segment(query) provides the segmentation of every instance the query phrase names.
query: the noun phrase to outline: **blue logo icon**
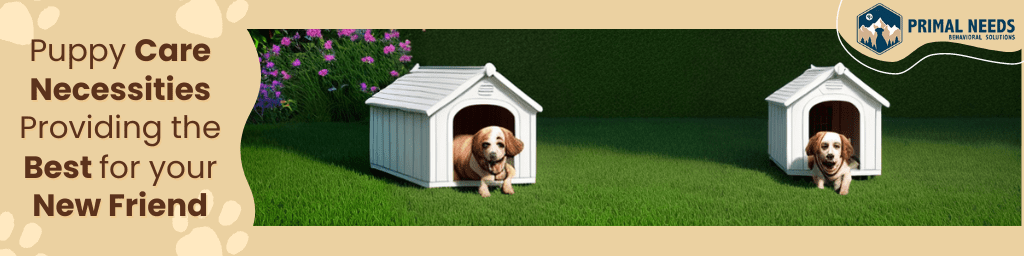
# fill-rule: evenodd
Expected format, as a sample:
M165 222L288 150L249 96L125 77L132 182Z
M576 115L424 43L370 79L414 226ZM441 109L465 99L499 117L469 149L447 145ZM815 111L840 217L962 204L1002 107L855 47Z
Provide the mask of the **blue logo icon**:
M857 16L857 42L880 55L899 44L903 41L902 18L900 14L880 3Z

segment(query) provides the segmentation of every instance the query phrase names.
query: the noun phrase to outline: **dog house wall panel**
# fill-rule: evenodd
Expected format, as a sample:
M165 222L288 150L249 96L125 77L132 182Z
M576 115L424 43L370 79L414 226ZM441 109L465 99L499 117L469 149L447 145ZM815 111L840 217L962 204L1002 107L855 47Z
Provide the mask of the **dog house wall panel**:
M482 67L421 67L417 64L407 75L403 76L367 100L366 104L370 105L370 156L371 167L425 187L464 186L478 186L480 181L453 181L452 145L455 116L463 109L481 105L496 106L508 111L514 118L514 127L506 127L514 131L516 137L526 144L523 151L512 159L517 172L512 180L513 184L534 183L536 175L536 115L542 108L499 73L490 63Z
M881 175L881 107L889 107L889 102L879 95L850 72L840 63L833 67L812 67L795 79L766 98L769 103L769 158L789 175L811 175L807 167L804 149L811 135L811 120L810 113L812 108L824 102L846 102L855 107L858 113L851 117L852 111L835 114L830 118L840 117L846 120L832 120L832 123L845 125L852 121L857 121L858 125L856 134L845 134L857 144L855 151L860 160L860 168L852 171L852 175Z
M533 124L530 128L532 132L531 133L531 138L533 143L529 146L532 152L537 152L537 134L536 123L537 123L536 119L537 115L532 115L531 118ZM537 164L536 153L533 153L533 161L530 161L531 170L529 170L530 175L533 179L537 179L538 175L537 171L539 167Z
M773 104L769 104L769 142L768 153L772 161L781 166L788 158L785 146L787 138L786 131L788 131L787 126L787 111L784 106Z
M426 128L426 116L401 110L375 107L370 107L370 162L372 166L408 180L415 182L427 182L428 169Z
M436 150L439 143L436 139L438 136L438 129L435 124L435 119L427 117L426 122L428 125L428 137L426 139L429 143L427 148L429 159L428 157L429 162L426 175L427 179L431 185L443 180L437 175L441 175L436 170L440 169L438 166L440 160L438 160L439 155L443 154L443 151Z
M435 164L432 171L434 176L434 180L431 184L436 184L444 182L448 182L453 180L451 173L442 171L448 169L446 165L452 161L447 158L453 157L450 151L451 141L446 141L445 139L448 128L447 119L439 118L435 115L432 119L433 126L437 129L434 136L432 138L435 142L435 146L432 151L438 152Z

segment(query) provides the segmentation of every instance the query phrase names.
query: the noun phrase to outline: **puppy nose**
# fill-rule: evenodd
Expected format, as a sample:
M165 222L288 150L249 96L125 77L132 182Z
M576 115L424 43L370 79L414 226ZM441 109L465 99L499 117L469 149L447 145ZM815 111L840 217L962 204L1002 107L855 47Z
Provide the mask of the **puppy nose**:
M826 158L828 158L830 159L834 157L834 154L828 154L827 153Z
M490 158L491 156L492 158L497 156L496 152L490 152L489 154Z

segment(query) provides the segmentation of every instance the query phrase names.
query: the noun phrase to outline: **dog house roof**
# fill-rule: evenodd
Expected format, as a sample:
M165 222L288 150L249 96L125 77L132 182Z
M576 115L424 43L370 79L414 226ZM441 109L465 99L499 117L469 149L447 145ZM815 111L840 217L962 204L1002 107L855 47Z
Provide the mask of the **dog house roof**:
M818 67L812 66L801 75L781 88L777 90L765 99L767 101L781 104L787 107L812 90L817 86L829 79L841 76L844 76L854 83L860 90L869 95L885 107L889 107L889 102L883 97L846 69L841 62L831 67Z
M494 77L506 88L527 105L537 112L542 112L542 107L515 86L497 71L492 63L488 63L484 66L420 66L416 64L408 74L404 75L366 101L367 105L390 108L395 108L418 113L422 113L430 116L463 93L484 77Z

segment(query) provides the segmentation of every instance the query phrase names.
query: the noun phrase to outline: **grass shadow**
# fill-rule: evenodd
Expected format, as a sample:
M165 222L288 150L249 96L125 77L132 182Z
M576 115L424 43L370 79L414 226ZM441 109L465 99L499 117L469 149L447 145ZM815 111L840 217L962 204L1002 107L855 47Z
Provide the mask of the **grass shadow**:
M242 148L263 146L281 149L297 153L327 163L337 165L370 177L379 180L402 187L412 187L421 188L418 185L383 172L372 169L369 162L369 126L367 122L357 122L345 123L333 122L331 123L287 123L252 126L248 126L244 128L241 144Z

